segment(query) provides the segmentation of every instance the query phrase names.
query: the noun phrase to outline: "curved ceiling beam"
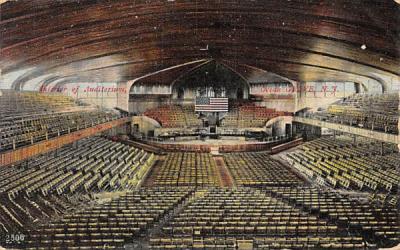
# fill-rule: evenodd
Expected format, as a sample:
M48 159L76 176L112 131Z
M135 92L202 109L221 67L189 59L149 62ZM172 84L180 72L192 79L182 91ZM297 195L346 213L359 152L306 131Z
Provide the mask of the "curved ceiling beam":
M337 75L339 79L370 79L383 84L383 88L387 87L387 79L400 76L400 57L397 45L400 32L400 8L391 0L361 2L344 0L312 1L301 4L295 1L253 1L244 3L238 0L169 2L161 1L137 1L75 0L64 2L41 0L42 5L34 5L26 0L2 4L2 17L0 21L1 43L1 68L4 74L10 74L22 68L33 67L37 68L21 75L12 85L20 90L24 83L50 73L60 77L75 75L80 79L104 80L114 77L116 81L148 74L155 69L165 68L172 64L212 57L220 60L235 58L252 65L257 65L272 72L287 72L286 77L298 80ZM199 51L208 43L210 51ZM292 65L289 69L281 69L281 64ZM359 48L366 43L366 49Z
M47 68L46 72L49 73L65 75L72 74L76 74L107 69L114 68L122 67L131 66L131 69L136 70L135 75L139 73L146 73L146 69L144 69L144 66L149 65L159 65L160 69L164 67L164 61L171 61L175 60L179 62L185 61L189 61L198 60L205 56L200 56L199 52L189 52L187 53L183 53L181 57L177 58L173 58L173 54L169 55L153 55L149 54L150 57L146 59L126 61L120 61L112 62L107 66L95 66L89 69L86 69L83 67L85 64L90 65L91 61L89 60L80 60L75 62L76 66L67 63L63 65L64 67L56 68L58 67ZM36 70L34 69L30 71L26 72L15 80L12 84L12 89L20 89L23 84L33 78L39 77L41 75L45 73L45 72L42 68ZM114 79L114 81L118 81L121 79ZM93 58L103 58L97 56ZM109 53L107 56L111 56ZM81 68L80 65L84 65ZM121 74L123 75L123 71Z
M241 1L232 1L216 2L208 1L206 4L202 1L172 2L153 1L150 7L148 1L136 1L133 3L129 0L123 0L111 2L105 1L83 0L58 1L48 0L42 0L38 3L29 1L17 1L0 6L4 9L3 20L27 19L33 17L36 19L42 16L47 16L54 12L58 13L63 12L68 13L75 12L83 8L102 9L103 14L108 14L112 11L111 7L118 8L119 12L125 14L124 10L129 10L132 12L139 10L143 12L147 9L155 10L167 7L168 11L179 8L189 8L202 9L205 4L209 9L211 5L221 8L225 6L229 6L229 8L246 8L247 11L263 8L266 10L271 9L286 11L289 9L292 13L301 14L305 14L311 11L318 14L323 17L328 16L330 17L367 25L371 16L376 17L374 25L385 27L385 20L389 18L396 19L394 15L388 17L380 15L383 12L393 11L398 5L391 0L381 0L378 5L372 1L367 2L349 1L326 1L328 2L312 1L306 2L303 6L299 6L299 3L294 1L255 1L247 2L245 6L240 5ZM372 7L367 13L361 12L354 14L354 7L363 7L367 8Z
M374 79L360 75L342 72L338 72L334 70L326 69L321 70L320 68L312 65L300 65L289 62L279 61L281 62L266 60L260 60L256 61L243 59L240 63L248 64L252 63L253 66L267 70L275 73L281 75L285 76L292 79L302 79L301 82L326 81L341 81L358 82L362 84L365 88L370 89L379 87L382 92L385 87L383 83L379 81L381 79ZM293 67L299 67L304 68L301 70L297 69L293 69ZM232 61L236 58L231 58Z
M225 60L223 60L224 65L229 65L229 67L238 69L235 71L239 71L240 68L242 68L241 72L245 71L246 75L244 76L248 81L250 84L254 75L255 75L258 80L257 82L267 82L270 77L269 74L273 75L274 77L279 79L279 81L283 80L289 82L294 86L296 86L297 82L291 79L284 77L273 72L265 71L267 70L263 69L251 65L245 64L235 64L229 61ZM263 75L267 75L266 77ZM256 83L255 81L252 82Z
M216 10L230 14L229 11L240 11L244 13L249 13L259 15L265 13L270 13L274 14L281 13L288 18L294 15L306 17L310 17L314 19L325 19L333 23L352 25L355 26L373 28L379 32L388 32L392 28L396 31L395 26L388 24L378 22L370 23L366 22L367 19L352 20L351 18L357 17L362 15L344 15L342 13L349 13L345 8L336 8L336 11L320 13L323 7L318 5L318 9L315 8L303 9L298 6L292 6L298 8L288 8L287 4L272 3L252 6L249 4L238 6L237 1L231 1L225 5L221 4L213 5L209 3L194 2L194 3L183 3L175 5L169 9L175 14L180 12L209 11ZM96 21L100 20L105 21L113 21L138 15L160 14L166 14L162 10L167 7L168 9L168 3L163 5L158 5L155 3L139 8L137 12L138 3L133 4L128 2L126 5L121 7L117 13L111 11L100 3L99 5L82 6L93 12L98 11L104 15L98 15ZM79 15L81 11L84 14L90 14L89 11L73 9L69 11L66 5L62 10L65 14L60 18L63 18L61 24L65 26L71 23L72 20L84 20ZM29 16L38 20L45 19L60 9L54 9L46 16ZM90 19L91 15L87 15L86 19ZM201 5L206 3L206 8ZM2 22L4 25L8 20ZM28 22L25 18L24 23ZM131 9L135 6L134 10ZM380 7L375 5L374 7ZM4 12L7 14L7 10ZM14 22L18 21L14 19ZM342 11L337 11L339 9ZM3 16L8 16L3 14ZM340 14L344 16L339 16Z
M220 48L223 60L226 56L230 57L235 56L238 58L245 58L251 54L268 54L271 58L270 60L290 62L303 65L311 65L317 67L348 73L362 75L362 72L369 72L374 69L366 67L349 62L348 64L344 64L338 58L321 55L317 52L311 59L316 62L310 64L307 59L304 63L304 58L313 54L309 52L307 53L303 51L295 51L298 53L288 53L289 49L284 50L276 48L271 52L262 47L258 48L250 45L245 47L249 50L241 50L239 54L236 50L230 51L236 46L221 46ZM96 67L86 70L83 68L79 68L79 70L75 70L75 72L80 72L95 71L100 69L113 68L118 66L122 66L148 61L157 60L149 58L144 60L139 60L124 62L113 62L108 66ZM35 72L28 72L14 82L13 87L18 89L18 85L22 84L27 81L32 77L36 77L45 72L41 68ZM91 60L80 60L72 63L83 64L90 64ZM190 49L179 55L184 55L187 59L193 51ZM201 54L206 55L209 53L202 53L199 51L195 51L193 55L198 58L201 57ZM52 68L47 68L48 73L53 73L57 72L57 67ZM260 60L264 58L256 56L253 60ZM364 73L363 76L373 78L375 77ZM68 68L69 62L63 63L66 68L64 70ZM353 68L353 70L343 70L340 68ZM149 47L146 51L150 54L152 54ZM94 55L93 60L101 57ZM238 46L237 50L240 50L240 44L234 44ZM113 56L113 54L107 53L106 56ZM163 58L159 58L159 62L162 62ZM63 67L58 69L63 72ZM376 73L380 70L375 69ZM167 53L172 55L176 53ZM274 59L276 58L284 58L282 59ZM298 81L302 79L294 79ZM319 61L319 64L314 64ZM76 68L75 66L71 68ZM164 55L168 58L168 56Z
M119 68L125 66L125 67L129 66L136 65L137 71L133 72L126 72L120 77L124 78L120 81L127 81L130 79L140 77L146 74L147 71L155 72L158 71L163 70L165 65L167 65L167 68L184 63L188 62L189 57L178 60L173 58L164 58L164 64L157 64L157 60L142 62L130 62L123 65L114 65L92 69L89 71L83 71L79 73L75 74L65 75L61 74L57 75L58 79L66 79L69 81L64 81L64 83L75 83L85 81L89 82L93 82L93 77L99 74L103 74L107 75L111 67ZM19 82L15 83L14 89L20 89L22 86L22 82L19 78ZM114 79L107 79L103 82L120 82ZM38 73L35 77L29 77L30 80L42 76ZM53 83L54 81L46 83L49 85ZM197 61L201 61L205 59L201 59ZM194 63L192 61L188 63ZM25 75L21 78L26 77Z
M193 29L213 29L212 22L213 21L207 20L200 23L195 15L193 20L188 20L185 24L181 24L174 19L170 22L159 27L159 30L154 30L151 24L144 26L137 23L129 25L129 24L120 25L113 29L103 26L97 27L101 30L94 30L82 28L74 32L67 30L70 33L66 34L62 33L57 35L59 39L58 41L64 43L59 46L57 50L49 50L53 52L61 51L73 45L65 46L64 41L68 41L72 38L77 37L76 41L80 44L85 40L84 44L88 43L87 39L95 39L91 42L99 41L99 38L107 39L111 40L115 39L119 39L123 40L131 36L138 36L149 32L153 34L155 38L165 36L168 32L163 31L167 29L163 26L170 27L172 33L184 31L190 31ZM244 26L240 25L228 25L231 27L225 28L220 28L218 34L223 30L228 31L235 28L239 33L241 27L249 30L254 29L260 31L259 34L273 30L282 34L299 34L323 38L335 41L341 43L349 43L349 39L338 39L329 34L325 35L309 31L303 27L299 26L294 27L294 29L288 29L289 24L274 26L267 26L262 22L259 24L248 24ZM374 40L364 36L362 42L350 43L353 46L358 47L367 40L368 45ZM11 52L12 48L3 45L3 55L6 56ZM51 34L47 34L43 42L47 43ZM57 38L55 37L52 46L56 47ZM33 48L37 47L40 48L45 44L36 44ZM24 50L23 45L15 51ZM373 52L373 47L368 46L369 51ZM398 54L398 52L395 48L393 52ZM196 22L196 26L192 27L194 22ZM28 42L32 45L34 41ZM24 52L29 52L29 48L28 50ZM8 34L4 34L5 37ZM385 53L379 53L384 55Z
M162 69L156 70L152 72L147 74L127 81L127 89L129 89L129 93L131 93L131 90L132 86L143 79L159 74L162 72L163 72L174 69L180 67L188 65L202 61L208 61L211 59L204 59L200 60L194 61L189 61L181 63L175 65L171 65L168 67Z
M360 64L363 66L373 67L379 70L384 70L394 74L398 74L399 73L392 70L394 66L393 64L389 64L381 58L379 58L383 61L378 63L386 66L390 66L390 70L385 69L382 67L376 66L377 62L373 65L368 63L364 63L348 58L344 58L341 56L336 56L331 54L320 52L322 50L318 48L318 51L313 51L302 49L286 47L281 47L280 45L276 46L268 44L261 44L243 43L243 46L251 47L258 46L262 47L279 48L284 48L287 50L300 51L306 53L310 53L311 56L314 53L322 56L326 56L343 60L347 60L347 61ZM99 57L104 56L114 55L114 53L129 53L130 49L125 49L112 52L108 52L98 55L85 58L88 59L94 59ZM241 46L242 43L236 42L234 44L230 43L226 43L226 47L232 46L230 47L237 46ZM164 48L164 52L167 52L167 47L175 47L175 44L170 45L165 43L166 48ZM160 49L158 48L149 47L144 50L150 50L155 49L156 51ZM71 62L61 61L62 63L61 65L66 65ZM55 65L51 67L46 67L47 69L51 69L60 65ZM6 68L3 72L7 73ZM138 52L134 51L130 53ZM71 61L74 62L76 61Z
M206 67L210 63L215 63L223 65L223 66L234 74L236 75L245 82L249 90L250 88L250 87L249 83L246 78L231 68L219 61L212 59L200 66L192 69L192 70L185 73L180 76L175 80L172 82L170 87L172 92L172 90L174 86L178 81L179 80L186 76L188 76L192 74L194 74L199 71L202 70L203 66Z

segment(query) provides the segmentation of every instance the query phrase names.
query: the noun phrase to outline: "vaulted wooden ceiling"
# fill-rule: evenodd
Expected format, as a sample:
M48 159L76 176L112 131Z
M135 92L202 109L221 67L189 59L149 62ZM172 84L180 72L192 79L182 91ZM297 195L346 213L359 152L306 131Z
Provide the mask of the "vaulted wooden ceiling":
M0 40L1 49L0 62L2 76L0 86L21 89L28 85L38 88L42 84L63 84L82 81L118 82L134 79L173 66L203 59L225 60L231 64L244 65L275 73L296 81L355 81L366 85L370 82L380 84L389 91L393 89L392 83L400 83L400 6L392 0L365 1L361 0L256 0L250 1L228 0L209 1L199 0L193 1L165 0L161 1L101 0L73 0L65 1L43 0L20 0L1 3Z

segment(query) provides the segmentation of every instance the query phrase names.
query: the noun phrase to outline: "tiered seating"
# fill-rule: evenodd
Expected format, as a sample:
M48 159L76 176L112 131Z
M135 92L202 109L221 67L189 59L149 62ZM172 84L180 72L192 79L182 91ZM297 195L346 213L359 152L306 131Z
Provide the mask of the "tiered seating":
M25 234L27 230L32 228L34 224L41 220L60 215L71 209L86 203L90 200L87 195L69 196L47 195L48 196L38 195L34 197L29 197L23 194L19 195L16 197L11 197L3 193L0 196L1 201L0 208L0 235L3 235L0 239L0 245L2 245L3 236L15 233Z
M139 184L142 178L149 170L155 159L154 155L138 149L98 137L94 137L79 141L75 147L71 146L67 146L55 152L23 162L16 166L1 169L0 173L3 178L0 181L0 190L12 197L22 193L30 196L38 193L45 195L57 193L58 195L64 194L88 192L121 190L126 188L131 189L136 188Z
M2 111L0 116L4 117L11 115L27 113L36 113L36 112L64 110L68 108L76 106L74 101L71 97L56 93L48 94L37 92L20 91L6 90L1 90L2 95L0 97L0 108Z
M228 168L237 185L244 186L277 186L298 185L303 182L285 166L279 162L273 159L266 153L231 153L224 155L226 165Z
M211 155L207 153L169 153L157 171L153 185L158 186L158 185L165 186L219 186L219 181L215 162Z
M279 111L272 109L260 106L256 106L253 104L246 104L236 108L232 107L230 112L226 115L222 121L222 126L227 127L237 127L241 128L256 127L261 127L265 126L266 122L271 119L275 117L281 116L292 115L291 113Z
M230 107L230 111L225 115L221 122L221 126L226 127L242 128L255 127L261 127L265 125L268 120L278 116L291 115L291 113L279 111L260 106L256 106L253 104L247 104L240 106L236 106ZM143 114L159 122L163 128L168 128L200 127L202 124L195 114L193 106L189 106L167 105L148 110Z
M184 128L186 125L185 114L183 111L181 106L173 105L165 105L167 106L163 106L148 110L143 114L157 121L161 124L162 127L169 128Z
M202 125L202 121L199 119L198 118L195 113L195 109L193 105L183 105L182 108L183 111L185 116L186 122L187 127L201 127Z
M325 181L335 187L355 189L362 189L375 192L389 192L396 193L399 187L400 179L400 173L397 167L400 159L400 154L394 151L395 146L385 147L386 155L380 156L380 146L371 143L363 144L365 143L354 144L338 139L338 142L331 139L317 139L303 145L303 149L293 153L288 154L289 161L297 163L293 165L311 177L315 176L323 178Z
M106 247L122 249L125 244L131 243L142 234L146 232L149 227L161 219L168 212L175 207L191 194L192 189L180 188L179 190L175 189L156 188L154 189L142 189L126 193L105 203L96 205L71 214L66 215L61 219L44 223L29 233L29 240L27 243L27 248L34 247L56 247L72 249L80 247L86 249L104 248Z
M39 114L27 115L18 116L1 117L0 126L0 151L10 150L44 140L55 137L89 127L120 118L118 114L110 112L98 111L84 111L79 112L46 113Z
M266 121L275 117L280 116L276 113L275 109L269 109L269 108L252 105L246 105L239 107L239 114L238 118L239 122L239 127L261 127L265 126Z
M328 116L325 117L330 121L351 125L352 125L384 132L398 134L399 110L399 97L397 93L393 94L357 94L346 98L338 102L333 104L328 107Z
M227 189L214 188L212 189L200 190L194 195L194 199L185 206L182 211L172 218L163 228L163 233L167 236L153 236L150 240L151 249L210 249L214 248L223 249L235 249L239 246L248 246L244 249L262 248L273 249L306 249L311 248L315 249L330 248L334 247L339 248L356 249L365 247L363 239L356 234L352 235L325 219L321 219L285 203L260 190L249 188Z
M381 247L389 246L393 246L399 242L400 238L400 223L398 219L398 208L389 204L381 205L362 203L350 197L344 196L334 192L328 191L324 191L313 188L302 187L298 188L293 187L283 188L269 188L266 192L271 193L275 196L300 208L304 211L311 212L318 215L320 217L336 223L336 224L348 229L350 231L359 231L366 242L377 242Z
M239 112L238 107L230 107L230 108L229 112L225 115L221 122L221 126L225 127L234 128L238 128L238 124L239 120L238 121Z

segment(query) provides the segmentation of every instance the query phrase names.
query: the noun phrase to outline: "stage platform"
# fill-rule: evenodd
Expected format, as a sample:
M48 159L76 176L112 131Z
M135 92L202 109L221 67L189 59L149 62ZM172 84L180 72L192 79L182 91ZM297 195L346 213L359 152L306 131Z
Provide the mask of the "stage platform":
M215 139L197 140L173 141L169 141L159 142L162 144L172 144L191 145L208 145L212 146L231 145L254 144L262 144L266 142L251 141L247 141L243 138L240 139Z
M196 139L175 141L171 140L163 141L143 141L147 144L152 146L157 147L167 152L204 152L216 154L221 153L236 152L259 151L271 151L274 147L279 145L288 143L293 140L293 138L285 137L281 137L274 140L265 141L245 140L244 138L218 139L210 139L200 140Z

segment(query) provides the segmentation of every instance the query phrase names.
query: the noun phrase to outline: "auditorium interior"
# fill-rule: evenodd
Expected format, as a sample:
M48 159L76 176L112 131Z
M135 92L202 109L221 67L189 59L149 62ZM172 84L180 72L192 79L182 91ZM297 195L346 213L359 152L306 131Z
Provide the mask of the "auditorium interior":
M400 103L400 2L393 0L248 0L203 1L199 0L0 0L0 249L242 249L400 249Z

